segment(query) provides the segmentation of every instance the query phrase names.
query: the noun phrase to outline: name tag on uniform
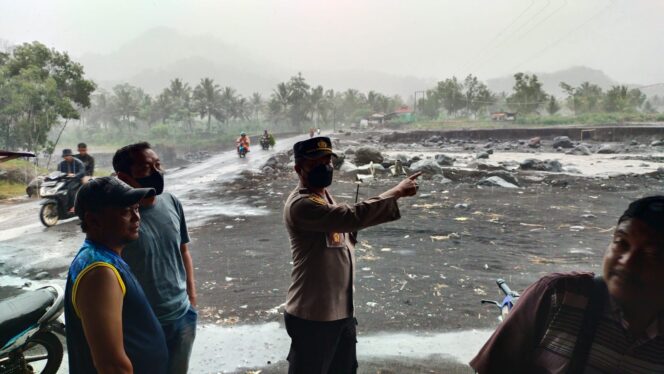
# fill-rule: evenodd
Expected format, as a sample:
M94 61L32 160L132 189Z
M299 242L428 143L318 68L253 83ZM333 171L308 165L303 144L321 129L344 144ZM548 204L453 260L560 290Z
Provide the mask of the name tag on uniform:
M345 237L343 233L327 233L326 235L326 239L327 247L330 248L344 248L345 246Z

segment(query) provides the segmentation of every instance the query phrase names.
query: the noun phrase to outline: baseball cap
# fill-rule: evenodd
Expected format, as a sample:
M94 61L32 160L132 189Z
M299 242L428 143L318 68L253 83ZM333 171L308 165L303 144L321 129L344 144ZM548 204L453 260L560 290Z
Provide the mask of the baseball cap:
M77 193L75 201L75 212L82 221L87 211L94 211L104 207L127 207L136 204L143 198L155 196L155 190L152 188L133 188L124 182L115 177L103 177L92 179L81 187Z
M295 143L293 147L294 154L294 158L317 159L329 155L336 157L338 157L332 150L332 143L329 137L316 137Z
M72 150L70 149L63 149L62 153L62 157L71 156L73 155Z

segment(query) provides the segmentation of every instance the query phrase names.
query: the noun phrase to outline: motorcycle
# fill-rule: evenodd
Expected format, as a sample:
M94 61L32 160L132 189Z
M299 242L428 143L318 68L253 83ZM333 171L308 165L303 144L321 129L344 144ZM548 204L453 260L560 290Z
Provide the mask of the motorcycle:
M499 309L501 314L499 318L502 322L506 318L509 313L516 303L520 296L518 292L512 291L507 284L505 280L501 279L497 279L496 283L505 296L501 302L490 300L481 300L481 304L491 304L497 306Z
M245 158L247 153L248 153L248 150L244 145L240 144L237 147L237 151L240 158Z
M64 323L60 320L64 307L64 292L59 286L50 285L0 301L0 373L7 374L12 373L23 374L31 373L54 374L59 370L63 357L63 346L56 333L64 337Z
M69 189L76 187L71 185L78 182L75 178L69 177L64 173L57 171L48 175L41 184L40 191L40 195L43 199L40 203L42 206L39 215L40 220L44 226L49 227L54 226L61 219L73 218L76 214L70 211L74 203L73 199L69 199Z
M260 139L260 144L262 149L265 150L269 150L270 146L270 139L264 137Z

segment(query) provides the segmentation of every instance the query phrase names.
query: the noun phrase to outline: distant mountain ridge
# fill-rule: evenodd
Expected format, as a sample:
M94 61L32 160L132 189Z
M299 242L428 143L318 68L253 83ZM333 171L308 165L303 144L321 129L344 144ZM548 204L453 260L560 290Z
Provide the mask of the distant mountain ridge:
M282 66L265 56L260 56L241 47L229 44L211 35L184 35L175 30L163 27L150 30L125 44L117 50L106 55L86 54L75 59L83 64L87 75L97 82L102 88L109 89L116 84L126 82L140 87L150 94L160 93L175 78L180 78L194 87L203 77L211 77L218 85L232 87L245 96L257 91L267 97L278 83L286 80L301 71L308 83L341 91L352 88L365 92L372 90L389 95L400 94L406 101L416 92L434 87L437 81L448 78L448 76L432 77L403 76L367 69L331 71ZM618 83L601 71L586 67L574 67L551 73L536 73L544 85L544 90L557 96L564 96L559 84L563 81L575 86L587 81L606 89ZM511 92L514 82L513 75L486 80L490 89L496 92ZM651 95L660 91L664 92L664 87L655 88L645 92Z

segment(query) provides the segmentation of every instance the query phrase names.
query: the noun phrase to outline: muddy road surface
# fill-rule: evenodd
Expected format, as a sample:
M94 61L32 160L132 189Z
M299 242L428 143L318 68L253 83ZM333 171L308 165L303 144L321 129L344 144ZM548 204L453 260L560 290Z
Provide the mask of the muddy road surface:
M505 278L513 289L520 291L546 273L558 271L597 271L617 217L633 198L662 192L664 166L658 149L632 146L632 152L597 153L603 144L589 144L590 155L567 155L546 143L536 150L514 140L509 147L497 141L488 147L486 142L450 140L404 144L378 141L380 136L335 135L335 146L348 164L336 173L331 190L341 203L355 201L357 171L350 167L361 145L371 145L381 152L385 166L398 157L411 166L419 161L434 161L441 152L455 159L424 174L418 197L400 199L401 220L361 231L357 251L355 303L359 323L358 354L362 373L469 373L466 364L498 324L496 308L480 305L480 299L499 299L495 278ZM276 151L264 152L255 148L246 160L241 160L231 151L167 173L167 189L182 199L190 225L199 299L200 322L192 362L192 373L239 372L261 369L263 373L285 373L289 339L283 327L283 306L292 268L288 238L281 219L284 200L297 183L286 155L271 161L269 169L262 169L269 157L290 148L297 137L279 141ZM38 224L35 200L0 204L0 278L2 295L14 294L46 282L64 283L66 268L83 238L74 219L46 230ZM366 178L359 190L359 199L376 195L397 183L402 178L374 170L376 178ZM520 169L526 159L558 160L560 168L555 171ZM496 175L513 186L500 187L482 181ZM490 149L487 158L478 156Z

